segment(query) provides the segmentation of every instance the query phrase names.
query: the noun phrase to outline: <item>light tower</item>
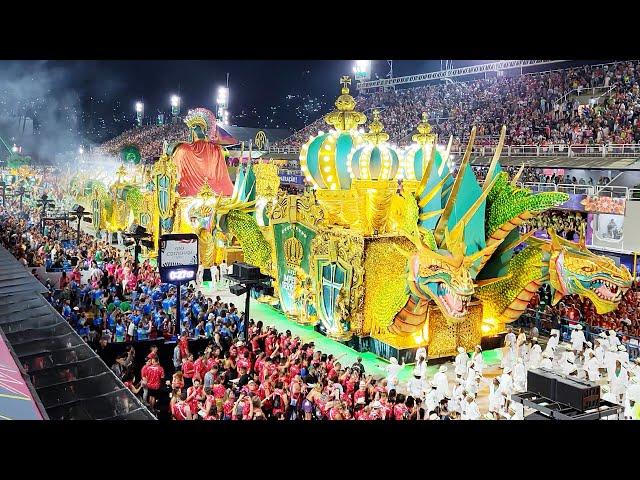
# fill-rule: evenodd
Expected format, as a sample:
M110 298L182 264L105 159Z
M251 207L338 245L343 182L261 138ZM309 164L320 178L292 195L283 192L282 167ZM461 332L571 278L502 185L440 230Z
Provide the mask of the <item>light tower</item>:
M142 126L142 122L144 117L144 103L141 101L137 101L135 105L137 123L139 127Z

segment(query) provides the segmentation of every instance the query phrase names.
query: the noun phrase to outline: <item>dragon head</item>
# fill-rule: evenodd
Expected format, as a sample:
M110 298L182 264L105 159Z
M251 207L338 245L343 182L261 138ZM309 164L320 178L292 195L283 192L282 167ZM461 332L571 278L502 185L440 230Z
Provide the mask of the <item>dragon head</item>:
M431 232L425 231L426 244L421 236L407 236L417 248L417 252L408 255L408 284L410 292L415 296L423 300L433 300L448 320L459 321L467 315L468 304L474 292L474 284L469 268L477 257L468 257L464 255L464 245L462 241L450 241L446 243L450 246L447 250L436 248Z
M576 243L563 239L550 230L551 240L549 250L551 255L549 263L549 274L551 287L555 292L553 303L556 304L564 295L575 294L589 298L595 306L597 313L602 314L610 312L616 309L623 296L631 286L632 277L628 269L623 265L618 267L612 259L592 253L586 248L583 239Z

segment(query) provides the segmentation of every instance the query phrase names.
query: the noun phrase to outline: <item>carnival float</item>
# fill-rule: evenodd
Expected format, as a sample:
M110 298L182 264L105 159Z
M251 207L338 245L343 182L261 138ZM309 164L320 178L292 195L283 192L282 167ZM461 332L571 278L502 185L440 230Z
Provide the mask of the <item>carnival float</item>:
M191 110L185 120L191 132L191 141L167 146L159 160L150 169L128 171L123 165L114 184L88 179L71 185L77 199L93 211L94 228L115 231L137 222L157 237L159 233L196 233L200 239L201 265L207 269L233 252L273 277L277 307L295 322L318 326L325 335L386 357L400 355L410 359L417 348L426 347L430 357L455 355L458 345L471 350L484 338L498 333L520 316L541 283L550 282L556 303L568 293L590 298L599 313L613 311L632 282L630 272L606 257L593 255L582 242L562 240L553 231L549 242L521 234L518 227L536 215L568 200L563 192L534 193L517 185L519 174L510 179L499 162L506 131L504 127L485 180L478 182L470 163L476 130L472 128L466 151L457 168L450 157L451 139L446 148L440 146L424 115L408 149L389 144L380 113L375 110L366 134L359 129L368 121L349 92L350 78L342 77L342 93L335 102L336 110L324 116L329 130L313 136L301 147L300 162L310 188L302 195L290 195L279 189L277 162L256 163L240 169L232 185L215 132L215 117L206 109Z

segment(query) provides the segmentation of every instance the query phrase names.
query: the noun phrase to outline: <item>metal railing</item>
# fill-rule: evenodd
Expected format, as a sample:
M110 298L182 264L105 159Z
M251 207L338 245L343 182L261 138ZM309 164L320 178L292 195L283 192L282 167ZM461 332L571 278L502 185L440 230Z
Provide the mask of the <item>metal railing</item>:
M508 145L503 148L501 156L506 157L558 157L562 156L575 158L580 157L640 157L640 144L623 144L589 145L549 144L547 145ZM472 155L483 157L488 157L493 155L497 147L496 145L478 145L473 147ZM299 147L291 146L284 147L269 147L268 153L294 154L298 154L300 150ZM456 146L452 146L451 153L455 155L463 155L466 150L466 145L462 143ZM410 138L410 134L402 138Z
M603 196L615 198L624 198L633 201L640 201L640 189L634 188L630 188L623 186L598 186L575 184L560 184L540 182L518 182L518 186L530 189L534 192L550 192L554 191L572 194L582 194Z
M573 157L611 157L640 156L640 144L577 145L563 144L550 144L546 145L509 145L504 147L502 151L502 156L507 157L556 157L560 156ZM493 155L497 147L496 145L473 146L473 154L484 157ZM456 155L464 154L467 145L461 144L451 148L451 152Z

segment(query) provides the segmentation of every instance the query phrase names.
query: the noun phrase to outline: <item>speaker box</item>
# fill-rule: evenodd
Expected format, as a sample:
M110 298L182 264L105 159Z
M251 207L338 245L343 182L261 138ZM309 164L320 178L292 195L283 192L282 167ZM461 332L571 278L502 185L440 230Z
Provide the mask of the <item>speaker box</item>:
M584 411L598 406L600 399L600 386L592 382L585 381L569 378L563 376L558 378L556 385L556 395L555 400L561 403L566 404L580 411Z
M130 226L128 233L137 235L141 235L145 233L146 233L146 228L138 224L134 223Z
M259 267L258 267L244 263L239 262L232 264L232 273L235 278L242 280L256 280L260 278L260 271Z
M527 375L527 390L538 394L544 397L555 400L556 392L556 386L557 378L554 373L543 369L535 369L529 371Z

